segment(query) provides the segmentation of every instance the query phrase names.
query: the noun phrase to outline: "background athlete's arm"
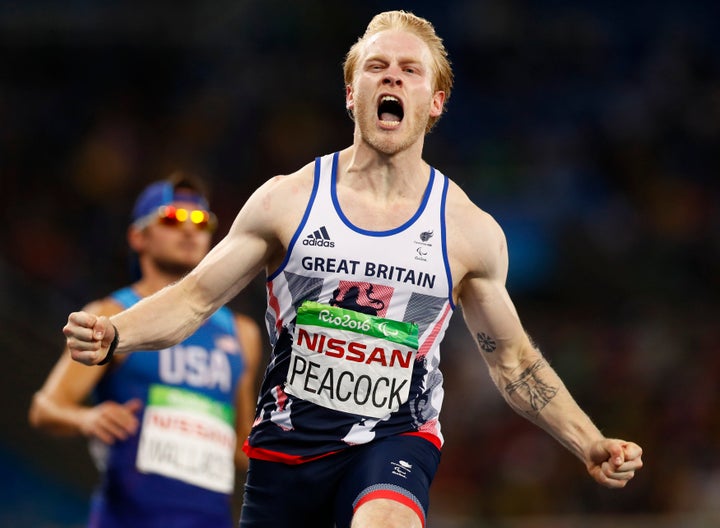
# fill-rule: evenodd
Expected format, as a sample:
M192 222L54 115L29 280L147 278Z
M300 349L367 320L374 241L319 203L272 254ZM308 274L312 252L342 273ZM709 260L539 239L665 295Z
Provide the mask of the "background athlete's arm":
M83 311L70 314L67 325L63 328L71 355L77 361L90 365L96 364L104 358L115 335L114 325L120 336L116 354L141 349L159 349L174 345L193 333L207 317L231 299L259 273L273 255L281 250L276 234L277 219L282 217L282 201L273 195L282 184L281 178L274 178L263 185L250 197L237 216L229 232L186 277L135 304L130 308L109 318Z
M262 355L262 340L260 326L251 318L241 314L236 314L236 322L243 353L243 370L236 395L236 423L237 443L235 453L235 464L239 469L247 470L248 458L242 449L243 443L248 436L254 419L258 388L257 389L258 371Z
M29 411L29 421L32 426L58 436L78 436L95 437L108 444L125 439L136 432L139 426L137 415L143 403L135 398L125 402L104 401L96 405L89 405L86 401L92 391L111 365L90 369L72 360L65 350L40 389L33 397ZM83 310L93 314L109 316L117 313L123 308L109 298L88 304Z
M457 244L455 255L464 277L456 289L466 323L483 357L488 364L491 377L504 398L514 410L548 432L581 460L595 480L608 487L623 487L642 465L640 447L633 443L605 437L576 403L559 377L526 334L505 286L508 267L507 249L504 235L495 221L474 206L465 203L465 212L457 218L462 218L462 230L458 227L452 240Z

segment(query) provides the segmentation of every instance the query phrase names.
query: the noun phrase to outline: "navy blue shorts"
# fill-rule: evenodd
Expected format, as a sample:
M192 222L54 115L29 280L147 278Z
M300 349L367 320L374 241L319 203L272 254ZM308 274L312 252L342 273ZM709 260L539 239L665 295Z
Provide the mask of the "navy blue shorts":
M349 528L354 511L366 501L377 498L387 498L403 503L416 511L424 526L429 504L429 489L440 461L440 452L432 443L415 436L395 436L348 448L335 454L302 464L294 465L251 459L246 481L240 528L275 528L282 526L325 528Z

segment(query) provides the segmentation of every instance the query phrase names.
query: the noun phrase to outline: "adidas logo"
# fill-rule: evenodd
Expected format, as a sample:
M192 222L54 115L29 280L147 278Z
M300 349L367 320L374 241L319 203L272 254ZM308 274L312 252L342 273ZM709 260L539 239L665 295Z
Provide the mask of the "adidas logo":
M322 226L306 237L303 241L303 245L310 246L335 247L335 243L331 240L329 235L325 226Z

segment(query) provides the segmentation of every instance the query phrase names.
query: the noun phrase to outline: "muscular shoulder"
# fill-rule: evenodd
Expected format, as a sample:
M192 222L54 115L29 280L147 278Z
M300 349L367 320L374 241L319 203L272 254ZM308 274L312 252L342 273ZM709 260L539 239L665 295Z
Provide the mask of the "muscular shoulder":
M282 233L284 226L299 224L312 191L314 180L314 163L311 162L297 171L286 175L277 175L268 180L254 192L240 213L247 225L253 225L259 229L266 228L272 230L274 234Z
M454 276L458 282L465 278L480 277L494 278L500 275L503 279L507 269L507 252L505 236L500 226L494 218L471 201L467 194L451 180L447 198L446 217L448 244L448 251Z
M314 180L314 162L310 162L298 170L292 173L284 175L277 175L266 182L261 188L265 192L280 196L284 198L301 197L308 197L312 189Z

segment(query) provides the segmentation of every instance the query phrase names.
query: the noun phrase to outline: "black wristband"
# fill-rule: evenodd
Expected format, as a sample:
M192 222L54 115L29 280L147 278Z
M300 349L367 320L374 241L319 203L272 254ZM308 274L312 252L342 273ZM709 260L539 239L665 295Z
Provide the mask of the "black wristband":
M100 362L95 365L101 366L106 364L110 362L118 345L119 341L119 333L116 327L112 325L115 332L114 337L109 347L107 354L104 359Z

